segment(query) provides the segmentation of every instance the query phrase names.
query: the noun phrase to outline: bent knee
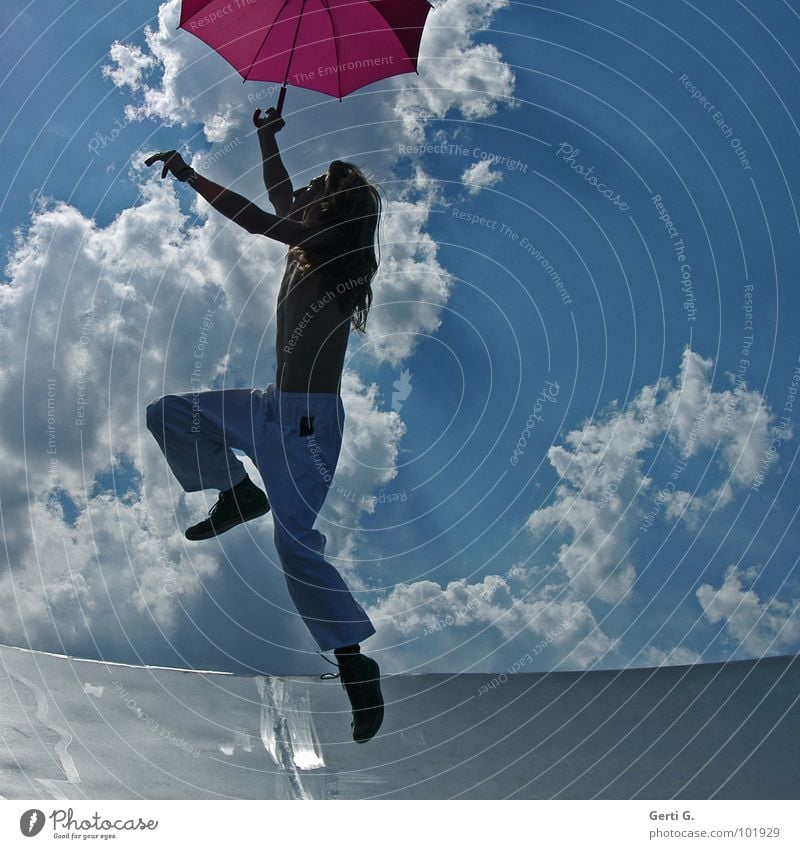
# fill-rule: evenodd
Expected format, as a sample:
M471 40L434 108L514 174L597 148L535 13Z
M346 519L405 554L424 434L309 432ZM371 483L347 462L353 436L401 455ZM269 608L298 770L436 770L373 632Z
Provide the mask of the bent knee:
M315 559L324 552L325 542L320 539L321 535L315 529L296 527L290 531L282 528L276 528L273 535L273 540L277 553L282 560L287 559L292 560L298 558L304 559L310 557Z
M149 404L146 409L146 423L149 430L159 427L163 424L163 404L164 398L161 398Z
M182 400L177 395L166 395L149 404L146 409L146 422L149 430L159 429L163 429L164 423L167 416L176 411Z

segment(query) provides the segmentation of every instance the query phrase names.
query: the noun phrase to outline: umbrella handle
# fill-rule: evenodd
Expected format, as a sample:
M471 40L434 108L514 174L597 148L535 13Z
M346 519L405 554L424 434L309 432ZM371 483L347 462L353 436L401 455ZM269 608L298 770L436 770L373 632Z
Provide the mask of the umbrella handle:
M287 86L283 85L280 90L276 110L277 116L281 116L285 98L286 94L286 87Z

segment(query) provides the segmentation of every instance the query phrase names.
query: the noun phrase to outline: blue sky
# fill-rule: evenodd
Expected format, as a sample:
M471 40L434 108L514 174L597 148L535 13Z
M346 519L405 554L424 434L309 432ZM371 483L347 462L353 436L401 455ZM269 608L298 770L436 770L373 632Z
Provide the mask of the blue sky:
M605 4L444 0L430 16L417 77L396 77L337 101L293 88L280 141L293 180L305 181L334 157L357 160L381 182L387 197L384 256L368 338L351 340L344 393L348 419L344 454L321 521L339 565L380 629L367 646L391 671L613 668L796 653L798 646L796 408L787 403L800 350L790 317L797 313L798 187L798 8L779 3ZM213 494L185 496L167 474L143 422L144 404L160 393L188 389L190 360L205 310L213 310L215 328L205 360L207 386L266 385L274 377L274 300L282 255L280 247L236 231L183 187L158 181L140 165L147 152L179 146L202 172L264 203L249 113L274 101L268 83L246 83L198 40L174 28L177 3L81 3L45 3L0 12L4 182L0 242L7 259L2 311L4 422L3 518L6 546L0 590L3 642L108 659L232 669L308 672L324 666L288 599L272 548L270 519L198 548L184 546L180 529L209 508ZM47 379L55 380L54 455L47 454ZM75 425L79 382L86 392L86 424ZM394 382L406 381L405 400L393 402Z

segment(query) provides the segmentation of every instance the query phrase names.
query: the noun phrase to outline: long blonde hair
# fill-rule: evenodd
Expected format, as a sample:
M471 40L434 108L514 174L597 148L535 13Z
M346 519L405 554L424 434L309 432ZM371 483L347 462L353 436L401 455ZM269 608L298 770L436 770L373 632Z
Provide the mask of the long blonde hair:
M302 223L307 227L323 224L331 226L343 223L353 246L332 261L344 277L348 277L340 302L345 312L350 311L354 330L366 332L366 322L373 298L371 284L377 272L380 260L380 242L378 230L382 207L381 197L376 186L371 183L357 166L351 163L335 160L329 166L325 192L303 211ZM316 265L302 247L296 246L289 251L296 258L303 274Z

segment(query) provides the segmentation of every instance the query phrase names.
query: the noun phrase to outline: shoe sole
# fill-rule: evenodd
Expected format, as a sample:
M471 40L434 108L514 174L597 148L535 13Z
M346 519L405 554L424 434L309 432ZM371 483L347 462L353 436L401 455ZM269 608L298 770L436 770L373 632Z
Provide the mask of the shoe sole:
M375 664L376 672L375 678L377 687L381 702L379 708L376 720L370 727L368 735L362 738L353 738L356 743L365 743L372 739L380 728L382 724L384 716L384 701L382 691L380 685L380 669L376 661L371 658L368 658Z
M212 538L221 534L241 524L264 515L271 509L268 505L267 507L246 517L241 517L235 520L232 520L222 525L205 532L195 535L190 535L191 528L186 530L185 537L191 541L199 541Z
M363 738L354 739L355 742L362 744L370 741L376 735L382 724L384 716L384 708L381 704L376 722L371 726L369 735Z

